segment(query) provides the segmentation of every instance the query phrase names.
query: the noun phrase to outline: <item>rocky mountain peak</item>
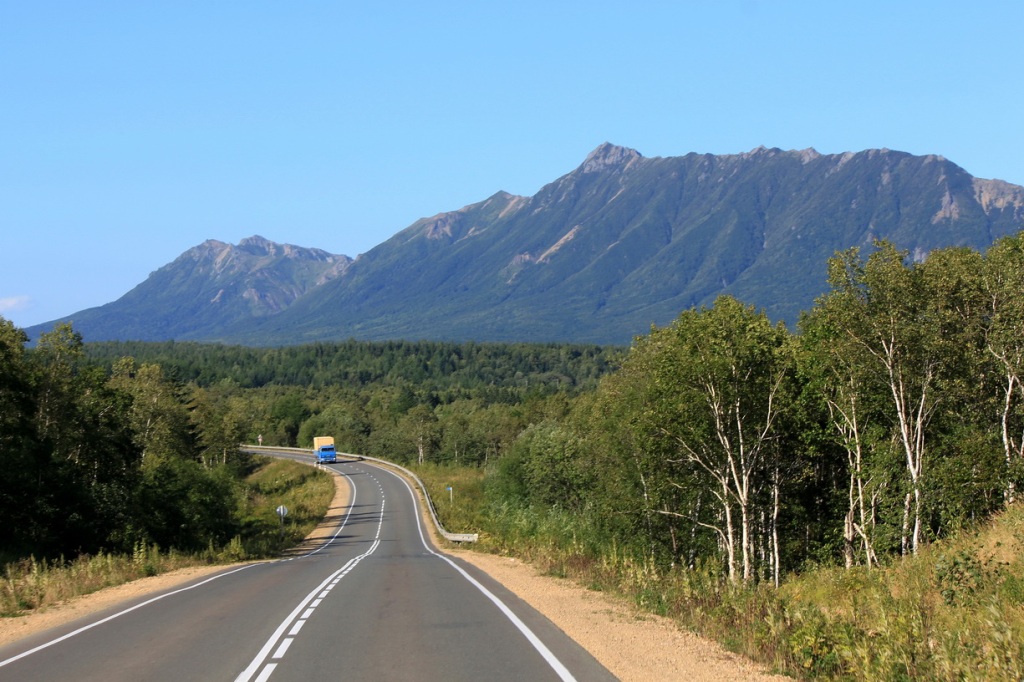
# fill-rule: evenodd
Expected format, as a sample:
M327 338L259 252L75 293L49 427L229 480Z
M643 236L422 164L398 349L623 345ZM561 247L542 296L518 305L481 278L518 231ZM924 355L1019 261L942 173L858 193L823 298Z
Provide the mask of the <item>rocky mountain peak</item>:
M612 167L626 166L639 159L643 158L641 154L633 149L618 146L605 142L599 146L588 155L580 168L583 173L596 172Z

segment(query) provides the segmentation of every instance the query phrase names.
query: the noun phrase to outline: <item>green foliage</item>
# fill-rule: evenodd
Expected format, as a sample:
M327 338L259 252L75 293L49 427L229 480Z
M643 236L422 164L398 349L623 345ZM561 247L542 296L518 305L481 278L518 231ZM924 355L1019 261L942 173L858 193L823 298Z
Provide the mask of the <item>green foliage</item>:
M446 466L427 463L422 465L411 465L411 469L424 484L432 501L442 526L451 532L462 533L480 533L485 527L484 511L485 507L484 479L485 471L478 467L466 467Z
M1003 509L1012 521L1024 470L1024 315L1022 282L1024 235L1000 241L985 255L962 249L937 250L921 263L883 242L865 258L855 249L830 261L831 290L804 316L799 337L733 298L681 313L673 324L637 339L628 354L584 347L429 343L339 344L263 350L171 344L134 345L147 359L118 359L126 345L95 346L110 368L110 377L88 364L80 337L64 327L28 353L20 330L0 325L0 454L8 474L0 485L0 510L19 522L0 531L13 556L57 556L68 548L129 550L141 543L247 555L275 550L276 516L249 506L277 495L272 482L240 483L252 465L233 450L240 439L308 446L315 435L333 435L341 450L417 464L448 526L483 534L483 547L527 555L558 575L580 575L593 586L619 586L652 610L677 614L739 649L812 677L858 673L869 679L972 676L970 671L1018 667L1023 583L1019 522L999 546L944 544Z
M109 368L126 355L141 363L158 364L178 380L208 387L226 379L245 389L269 385L329 388L334 391L370 386L395 386L404 391L401 401L395 400L395 411L399 414L415 404L417 392L434 391L458 395L467 391L481 392L489 401L514 400L530 392L551 393L566 389L577 390L593 387L598 378L615 367L621 354L620 348L573 344L541 344L455 343L426 341L336 342L274 348L257 348L188 342L89 342L83 350L89 358Z
M584 503L587 491L593 486L596 473L584 457L582 442L572 431L554 422L529 425L518 437L498 463L495 475L489 483L493 497L571 510L580 508Z
M296 545L311 532L326 514L335 490L332 476L318 469L294 461L257 458L242 482L237 511L238 534L223 550L233 559L273 556L285 549ZM281 505L287 507L288 513L283 523L275 510Z
M224 544L239 531L233 514L237 504L237 482L228 470L222 467L210 470L196 462L178 458L154 462L143 467L143 474L136 498L137 508L132 516L135 528L140 537L163 546L172 546L185 551L197 551L211 545L216 547Z
M205 479L200 468L181 463L160 462L144 484L149 503L156 504L153 515L140 515L148 520L147 535L154 536L163 532L174 538L177 545L192 544L185 552L180 549L162 550L158 544L138 539L121 553L82 554L68 561L62 556L49 560L30 557L5 562L0 580L0 616L13 616L138 578L160 574L180 568L274 556L302 540L323 517L334 494L334 482L329 474L296 462L262 459L248 463L248 475L241 481L226 478L224 469ZM236 525L239 533L221 545L227 527L210 526L218 520ZM187 506L195 504L213 504L217 514L204 517L198 509ZM288 523L282 527L275 510L281 503L289 508ZM216 482L238 488L239 495L223 494L215 488ZM188 505L175 504L170 498L177 494L186 500ZM167 524L183 523L182 532L177 534Z

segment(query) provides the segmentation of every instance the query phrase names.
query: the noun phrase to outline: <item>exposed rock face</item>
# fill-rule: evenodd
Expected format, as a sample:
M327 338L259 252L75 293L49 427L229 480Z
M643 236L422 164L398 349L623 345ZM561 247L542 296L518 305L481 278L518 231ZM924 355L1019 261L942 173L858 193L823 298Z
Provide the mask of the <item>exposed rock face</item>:
M689 154L682 157L644 157L635 150L603 143L579 167L526 198L499 193L483 202L421 220L366 254L347 274L318 291L316 311L335 310L336 337L507 340L562 340L625 343L654 324L668 324L683 308L708 304L724 292L766 309L771 317L791 323L824 291L827 261L836 251L886 238L920 258L941 246L964 245L983 248L1002 235L1024 229L1024 189L997 181L977 180L940 155L919 156L883 149L826 156L813 149L790 151L764 147L733 155ZM283 341L286 330L323 328L323 318L313 321L309 296L258 331Z
M89 341L112 339L153 340L201 338L217 338L217 331L240 321L250 322L282 312L307 293L345 274L353 262L348 256L331 254L326 251L276 243L259 236L252 236L235 245L212 239L188 250L172 262L151 274L149 278L117 301L75 314L68 318Z
M644 158L635 150L604 143L589 154L579 169L582 173L588 173L599 172L611 168L628 168L633 161Z
M242 240L237 246L211 239L187 252L162 270L191 267L194 276L206 277L218 289L209 302L224 307L238 306L243 300L253 316L259 317L280 312L309 291L343 274L353 262L350 257L331 254L322 250L275 243L260 236L254 236Z

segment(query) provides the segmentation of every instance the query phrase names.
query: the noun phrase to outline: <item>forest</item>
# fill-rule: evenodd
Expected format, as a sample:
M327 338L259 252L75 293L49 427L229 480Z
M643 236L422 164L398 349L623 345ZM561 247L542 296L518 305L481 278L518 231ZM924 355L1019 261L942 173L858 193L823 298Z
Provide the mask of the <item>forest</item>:
M919 262L887 242L838 254L829 262L830 288L791 331L737 300L725 296L709 307L683 311L673 323L636 339L631 348L561 345L354 341L265 349L185 343L86 343L69 325L61 326L27 349L25 334L5 319L0 326L0 447L5 473L0 489L0 546L8 557L128 548L140 540L187 548L227 542L236 533L227 501L242 461L236 445L246 442L308 447L314 435L332 434L341 451L379 456L404 463L483 468L490 509L555 509L584 520L609 543L665 566L717 565L730 583L778 583L808 564L875 567L890 557L912 555L921 547L1001 510L1015 499L1024 479L1024 235L1001 239L984 253L965 248L938 249Z
M61 325L29 347L24 332L0 317L0 456L5 473L0 486L0 560L11 561L27 557L68 557L100 551L125 552L151 544L187 552L226 546L245 528L239 513L239 480L253 469L251 459L238 451L240 442L309 447L313 435L333 434L344 451L379 454L404 461L417 458L480 466L496 458L530 421L564 414L572 396L596 387L598 378L616 365L624 350L592 346L410 342L317 344L300 347L260 349L185 343L88 343L69 325Z

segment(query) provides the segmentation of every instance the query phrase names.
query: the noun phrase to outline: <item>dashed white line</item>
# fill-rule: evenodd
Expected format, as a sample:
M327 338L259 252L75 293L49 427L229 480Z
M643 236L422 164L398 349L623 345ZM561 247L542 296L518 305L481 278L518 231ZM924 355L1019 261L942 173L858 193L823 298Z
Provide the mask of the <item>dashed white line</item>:
M248 682L258 670L260 674L255 678L257 682L266 682L276 667L277 663L265 663L266 659L281 660L294 640L294 636L323 600L325 594L366 557L372 554L380 546L380 536L383 523L385 502L382 498L378 526L373 544L366 552L349 560L344 566L333 573L307 595L278 627L246 669L236 677L235 682ZM288 626L292 626L288 637L277 645ZM278 648L270 655L276 644ZM295 619L301 610L302 615Z
M294 640L291 636L283 640L278 648L273 655L272 658L279 659L283 657Z
M256 679L256 682L266 682L269 678L275 669L277 664L271 664L267 665L262 672Z

